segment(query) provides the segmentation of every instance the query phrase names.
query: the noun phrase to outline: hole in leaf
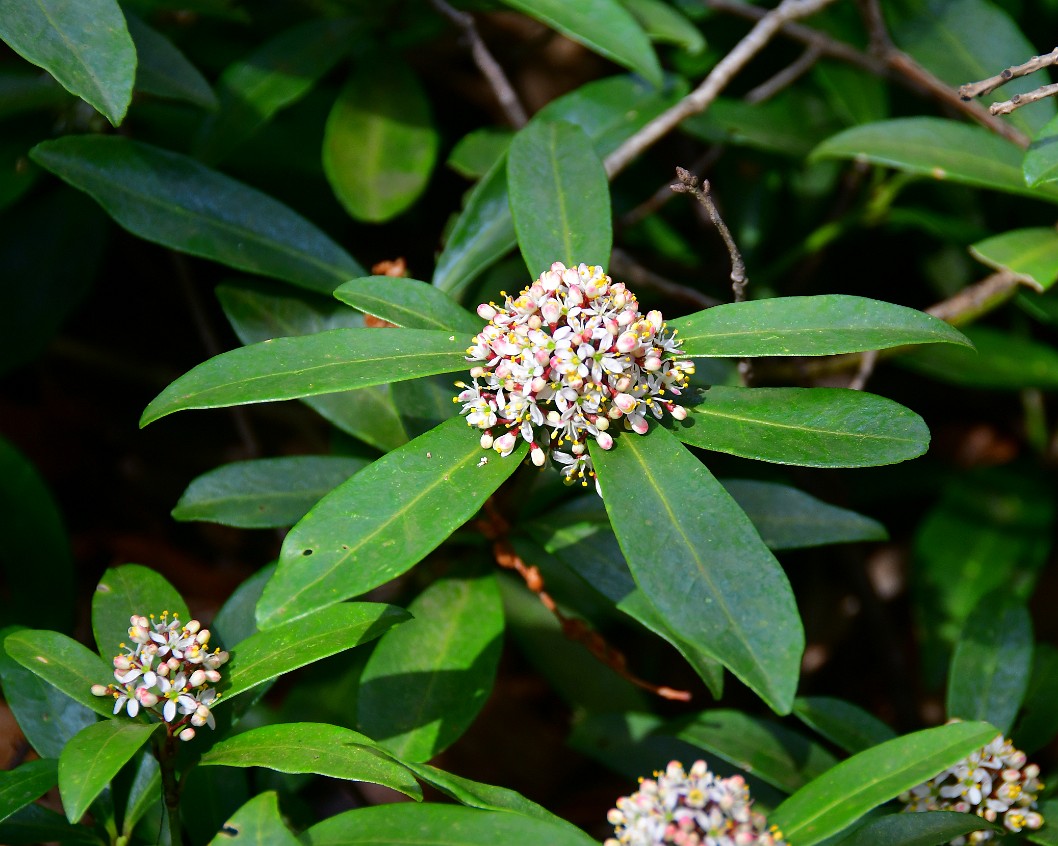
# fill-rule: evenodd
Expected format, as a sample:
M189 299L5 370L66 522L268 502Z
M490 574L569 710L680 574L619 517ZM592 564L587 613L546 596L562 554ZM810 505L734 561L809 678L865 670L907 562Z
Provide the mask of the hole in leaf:
M314 553L312 549L307 549L302 552L303 556L309 556Z

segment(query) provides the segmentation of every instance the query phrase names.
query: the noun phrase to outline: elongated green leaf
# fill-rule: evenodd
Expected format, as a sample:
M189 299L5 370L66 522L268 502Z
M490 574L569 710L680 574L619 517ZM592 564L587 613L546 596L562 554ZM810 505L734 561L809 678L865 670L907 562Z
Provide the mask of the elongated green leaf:
M1037 187L1042 184L1058 180L1058 149L1054 143L1058 135L1058 116L1054 116L1037 133L1025 154L1023 165L1023 172L1025 183L1031 187Z
M231 651L231 659L225 670L228 684L222 691L222 702L290 671L380 637L388 629L411 618L403 609L379 603L354 602L343 603L322 609L309 617L293 621L253 635L235 644Z
M971 720L986 720L1007 736L1020 708L1028 686L1033 650L1032 622L1024 602L1010 595L1009 591L999 591L984 596L967 618L960 638L956 645L949 673L946 702L947 716Z
M396 761L371 738L349 729L322 723L285 723L252 729L221 741L202 757L200 764L242 767L258 766L286 773L313 773L348 780L384 785L414 798L422 799L422 792L411 772Z
M881 843L890 846L939 846L971 832L984 830L1002 834L1002 826L989 823L977 815L948 811L905 813L892 814L868 821L847 837L839 840L835 846L876 846Z
M912 411L886 398L858 391L836 388L745 388L714 386L705 393L703 402L693 407L686 421L673 429L679 439L693 446L769 462L818 467L860 467L896 463L924 454L929 445L929 431L924 421Z
M914 352L898 359L899 364L935 379L958 385L999 390L1017 390L1025 388L1058 389L1058 351L1052 346L1021 335L1017 335L984 326L974 326L967 329L967 336L975 346L977 352L949 347L938 347Z
M199 520L246 528L276 528L294 525L323 496L368 464L364 459L339 456L298 456L270 459L260 459L223 465L196 478L189 486L172 512L174 518L181 521Z
M1058 732L1058 709L1053 708L1053 703L1058 700L1058 650L1046 643L1039 643L1034 646L1032 671L1024 699L1022 714L1011 735L1017 747L1030 754L1045 746Z
M794 714L804 723L814 729L821 735L847 752L854 754L894 738L896 734L883 722L852 703L839 699L827 697L800 697L794 701Z
M721 758L787 793L794 792L835 765L838 761L827 750L794 731L773 721L759 719L731 710L718 709L699 713L689 720L680 722L668 730L679 738Z
M161 787L162 787L160 766L153 754L146 750L140 756L131 785L122 822L122 829L125 836L130 836L138 823L152 807L156 807L162 796Z
M850 128L826 140L812 154L813 158L851 158L891 167L925 177L1058 202L1058 187L1047 184L1034 188L1026 187L1022 172L1022 152L1018 147L983 128L934 117L914 117L889 120Z
M631 14L615 0L580 0L576 3L569 3L562 0L503 0L507 5L537 19L597 53L639 74L656 86L661 86L663 77L659 63L646 35Z
M589 138L579 127L566 123L533 122L512 139L507 158L507 172L510 195L510 208L521 251L531 277L535 278L558 260L572 268L581 263L604 266L608 264L612 243L610 200L606 174Z
M218 82L219 108L201 127L195 145L195 154L204 161L214 163L226 158L243 142L252 136L280 110L298 101L329 71L348 54L354 38L362 25L358 18L329 19L323 18L309 21L285 31L263 44L247 56L227 67Z
M346 282L334 291L334 296L341 301L361 311L405 328L449 330L472 335L481 332L483 321L460 306L436 287L414 279L383 276L371 276Z
M163 612L167 612L170 619L176 616L186 623L191 619L186 604L180 595L165 578L155 571L137 564L127 564L106 571L97 586L92 603L92 618L93 632L100 655L111 656L120 652L119 644L127 642L131 616L135 614L160 619Z
M359 809L334 816L309 828L300 836L304 846L379 846L383 844L414 843L418 846L493 846L504 843L517 844L546 844L550 846L599 846L594 839L573 827L506 811L488 811L454 805L425 803L414 805L400 803Z
M134 15L126 12L126 21L129 32L135 44L138 60L135 85L138 90L166 98L185 101L206 109L217 109L218 101L209 84L199 71L170 40Z
M59 789L67 819L72 823L79 822L91 804L118 772L149 739L161 724L148 725L123 719L102 721L86 727L68 743L59 760L58 769Z
M652 41L677 45L691 54L699 54L705 50L705 39L692 22L674 7L660 0L621 0L622 5L631 13Z
M257 611L258 624L264 629L372 589L405 572L464 523L517 468L527 448L524 442L506 459L482 450L476 433L461 418L452 419L373 463L321 501L286 537L275 577L268 583Z
M745 357L750 356L813 356L881 349L904 345L940 342L969 345L965 337L956 329L924 312L880 301L845 295L822 295L809 297L785 297L721 305L667 322L669 328L678 331L677 338L683 341L681 354L687 356Z
M101 715L110 716L113 710L113 701L107 698L94 697L91 692L92 685L109 683L113 678L113 669L97 655L76 641L60 633L48 630L23 630L10 635L4 640L4 648L8 655L18 663L74 700Z
M407 607L413 621L386 634L375 647L362 673L358 701L358 725L398 758L412 762L427 762L460 737L473 721L491 691L502 645L503 607L493 573L484 576L444 578L433 583Z
M211 628L219 638L219 642L231 646L240 643L258 631L255 616L255 609L265 585L275 571L275 564L269 564L247 579L235 589L214 618Z
M149 404L141 419L141 426L179 410L221 407L304 397L465 369L467 340L465 336L432 330L335 329L313 335L274 339L223 353L197 366L174 382Z
M376 58L358 65L339 94L326 123L322 158L324 171L334 193L351 216L362 221L383 222L401 213L416 200L425 188L436 160L439 137L432 123L429 101L417 78L402 59Z
M775 810L768 821L779 827L787 841L802 846L811 846L840 831L871 809L941 772L996 736L996 729L987 723L962 722L924 730L896 738L860 753L838 764L794 794Z
M30 153L34 161L90 195L123 227L146 240L241 269L327 293L344 280L364 274L358 263L312 224L269 196L208 168L190 158L118 136L70 136L38 144Z
M239 808L237 812L227 820L222 828L210 842L210 846L227 846L231 844L238 846L296 846L300 842L287 827L279 810L278 797L276 791L268 791L255 796Z
M1021 282L1041 292L1051 287L1058 278L1058 233L1052 226L1013 230L975 243L969 248L972 255L993 269L1013 272Z
M28 61L48 71L69 91L92 105L116 127L122 122L130 102L136 71L136 51L117 0L78 0L77 4L62 0L36 0L30 3L19 0L5 0L0 6L0 37L16 52Z
M677 635L721 662L780 714L790 712L803 648L803 632L791 589L780 567L754 530L748 518L703 465L685 450L666 429L656 425L644 436L623 434L609 451L590 449L610 519L636 582Z
M70 825L64 816L39 805L32 804L25 807L0 824L0 841L9 846L38 846L42 843L59 842L66 846L85 844L89 846L107 846L109 840L105 841L90 828L80 825Z
M6 819L21 808L34 801L57 783L57 761L53 759L41 759L24 763L14 769L0 772L0 820Z

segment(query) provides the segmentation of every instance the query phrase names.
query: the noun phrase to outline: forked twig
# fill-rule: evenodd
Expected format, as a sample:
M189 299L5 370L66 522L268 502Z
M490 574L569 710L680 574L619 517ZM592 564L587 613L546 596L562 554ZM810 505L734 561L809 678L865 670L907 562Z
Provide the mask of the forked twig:
M1052 52L1036 56L1021 65L1012 66L993 76L977 82L967 83L959 87L959 93L963 100L970 100L990 93L1011 80L1023 77L1050 66L1058 64L1058 46Z

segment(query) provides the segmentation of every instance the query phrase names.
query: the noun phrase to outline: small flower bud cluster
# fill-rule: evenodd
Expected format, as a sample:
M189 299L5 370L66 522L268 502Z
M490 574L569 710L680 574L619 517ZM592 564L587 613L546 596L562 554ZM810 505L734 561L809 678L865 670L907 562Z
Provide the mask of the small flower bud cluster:
M718 778L708 768L704 761L698 760L687 773L680 762L671 761L663 773L655 773L656 780L640 779L640 789L630 796L618 798L615 808L608 813L608 821L615 826L616 837L605 841L604 846L660 846L665 843L680 846L785 846L781 833L774 826L769 830L763 815L752 810L748 789L742 777Z
M167 722L171 734L175 733L183 740L192 740L196 728L206 725L215 729L215 720L211 710L218 696L213 686L221 680L219 669L229 658L229 654L217 648L209 652L210 632L194 619L183 625L175 614L170 618L168 611L163 611L160 620L137 615L131 617L128 632L132 645L119 644L124 651L113 658L115 684L91 686L95 696L114 696L114 715L124 708L130 717L136 717L141 708Z
M1039 780L1039 766L1027 763L1026 753L1014 748L1011 742L1000 735L987 745L930 780L900 795L900 800L905 803L905 811L929 811L942 810L976 814L990 822L1000 821L1009 831L1018 832L1024 829L1038 829L1044 822L1043 817L1035 810L1037 798L1044 785ZM993 838L993 831L985 830L958 837L949 842L954 846L982 843Z
M550 457L561 466L567 484L579 480L584 486L595 474L585 443L592 437L603 450L613 446L610 424L617 421L638 434L647 433L647 412L660 419L665 411L681 421L688 412L665 397L680 394L694 370L693 361L677 359L680 343L667 331L660 311L640 312L636 298L622 283L616 283L598 266L567 268L558 261L515 298L504 294L504 304L481 304L476 312L488 322L467 351L473 384L456 383L463 390L456 398L469 425L483 430L481 444L507 457L521 439L529 444L532 462L542 467Z

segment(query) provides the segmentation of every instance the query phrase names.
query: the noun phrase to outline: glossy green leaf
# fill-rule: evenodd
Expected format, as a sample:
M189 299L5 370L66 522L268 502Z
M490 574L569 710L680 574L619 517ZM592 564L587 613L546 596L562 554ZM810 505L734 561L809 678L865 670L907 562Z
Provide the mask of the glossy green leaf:
M423 793L410 771L392 759L382 747L369 737L346 728L322 723L284 723L251 729L219 742L201 758L200 764L242 767L263 767L285 773L312 773L342 779L383 785L420 800Z
M1040 227L1014 230L997 235L971 245L969 249L972 255L980 261L993 269L1009 271L1017 275L1019 281L1042 293L1053 285L1058 278L1058 232L1052 227Z
M966 619L961 637L956 644L949 673L946 702L947 717L971 720L984 720L995 726L1004 736L1008 735L1026 692L1032 663L1033 643L1032 621L1025 603L1003 590L985 595Z
M134 15L126 12L126 21L129 32L135 44L138 58L135 86L137 90L161 97L188 102L205 109L216 109L219 103L209 84L199 71L169 39Z
M475 719L491 691L501 650L504 626L503 607L493 572L483 575L462 577L455 575L433 582L407 607L413 621L386 634L375 647L362 672L358 700L358 725L395 756L409 762L427 762L457 740Z
M129 791L125 811L122 820L122 831L126 836L130 835L138 823L150 809L157 807L162 797L162 788L161 771L157 760L149 749L139 756Z
M655 86L661 87L663 76L658 60L645 33L632 15L616 0L581 0L575 4L560 0L503 0L504 3L546 24L574 41L640 75Z
M168 612L170 619L177 616L185 623L191 619L187 606L179 594L162 575L151 569L137 564L126 564L106 571L97 586L92 601L92 620L93 632L100 655L111 657L120 652L119 644L127 642L131 616L135 614L160 619L163 612Z
M822 736L850 754L855 754L897 737L894 731L879 719L850 702L830 697L799 697L795 700L793 711L795 716Z
M694 24L672 5L660 0L621 0L622 5L630 12L652 41L677 45L691 54L696 55L702 53L706 46L704 37Z
M513 134L513 130L494 127L483 127L470 132L459 140L452 149L445 164L468 179L480 179L504 157Z
M0 7L0 36L14 51L33 64L45 69L69 91L87 102L104 115L115 127L123 121L131 99L137 60L136 51L117 0L79 0L74 4L61 0L5 0Z
M235 646L257 632L255 609L265 585L275 571L275 564L269 564L251 576L235 589L215 616L211 628L220 643L226 646Z
M313 335L278 338L225 352L197 366L171 384L149 404L140 421L142 426L178 410L212 408L304 397L466 369L467 337L445 331L421 330L335 329Z
M971 832L986 830L1000 835L1005 832L1002 826L989 823L976 815L949 811L888 814L868 821L847 837L840 839L834 846L876 846L881 843L887 846L940 846Z
M994 738L997 730L987 723L963 722L927 729L893 739L858 754L838 764L791 796L770 817L768 822L779 827L787 841L802 846L811 846L842 830L875 807L937 774Z
M803 632L790 586L783 572L742 511L705 467L665 429L656 425L644 436L622 434L608 452L589 445L610 519L636 582L678 636L720 661L778 713L789 713L797 682L803 645Z
M222 702L290 671L378 638L391 627L409 619L409 615L400 608L379 603L353 602L334 605L320 610L311 616L283 624L252 635L231 647L231 658L225 670L228 685L222 688Z
M929 377L945 382L969 387L1002 390L1018 390L1026 388L1058 389L1058 351L1052 346L1021 335L1016 335L986 326L971 326L965 332L977 350L965 350L952 347L940 347L918 351L899 358L898 363Z
M566 123L533 122L512 139L507 158L507 168L510 208L520 248L531 277L535 278L558 260L572 268L581 263L604 266L608 264L612 243L610 198L606 174L589 138L579 127Z
M322 497L368 464L365 459L340 456L293 456L280 458L251 460L223 465L196 478L188 487L171 513L179 521L199 520L244 528L275 528L292 526Z
M1028 186L1033 187L1058 180L1058 148L1055 143L1058 138L1058 116L1055 116L1039 129L1025 154L1022 169L1025 182Z
M287 30L265 42L244 58L228 66L218 81L219 108L202 124L194 148L196 156L209 163L215 163L228 157L238 146L251 137L280 110L295 103L305 96L321 78L346 56L362 23L356 18L318 18Z
M95 198L120 225L141 238L234 267L327 293L344 280L364 274L358 263L313 224L270 197L182 155L118 136L73 135L39 144L30 152L34 161Z
M85 728L68 743L59 760L58 769L59 791L67 818L72 823L79 822L90 806L118 772L149 739L162 724L149 725L124 719L113 719L99 722Z
M1039 643L1034 646L1032 669L1024 699L1022 713L1011 735L1017 747L1030 754L1042 748L1058 734L1058 710L1052 706L1058 699L1058 649L1047 643Z
M668 328L675 331L682 342L681 355L694 357L801 356L826 355L887 348L909 344L946 343L970 345L962 333L940 320L920 311L876 300L846 295L821 295L808 297L784 297L720 305L668 322Z
M70 824L63 815L47 809L39 805L30 804L0 823L0 841L8 846L38 846L42 843L58 842L66 846L80 846L85 843L89 846L109 846L109 839L105 841L95 832L86 826Z
M686 421L673 427L677 437L689 445L764 461L814 467L860 467L896 463L924 454L929 445L929 431L924 421L914 412L888 399L859 391L836 388L746 388L715 386L705 392L703 401L691 409Z
M831 109L844 124L851 126L883 120L889 116L888 91L885 80L861 68L833 60L814 63L812 70L813 76L826 93Z
M287 827L279 808L277 792L268 791L255 796L239 808L235 814L227 820L222 828L210 842L210 846L226 846L231 843L240 846L297 846L299 840Z
M57 761L53 759L39 759L24 763L13 769L0 772L0 820L4 820L23 807L34 801L57 783Z
M10 635L4 640L4 649L12 659L74 700L101 715L110 716L113 710L113 700L92 696L91 687L95 684L106 684L113 680L113 668L93 652L71 638L51 630L23 630Z
M835 765L838 761L827 750L795 731L773 721L755 718L737 711L718 709L699 713L689 720L679 722L669 730L681 739L725 760L739 768L753 774L786 793L793 793Z
M328 117L324 134L322 158L324 171L334 193L350 215L358 220L378 223L391 219L412 205L425 188L436 160L439 136L432 123L430 103L417 78L403 59L376 57L359 65L340 92Z
M473 336L482 330L483 320L464 309L436 287L414 279L384 276L371 276L346 282L334 291L334 296L341 301L363 312L405 328L449 330Z
M1026 187L1022 172L1022 152L1018 147L983 128L940 118L921 116L895 119L850 128L826 140L813 153L813 158L832 158L853 159L891 167L924 177L1058 202L1058 187L1047 184L1036 188Z
M257 612L258 624L265 628L363 593L398 576L416 564L476 512L486 500L517 468L527 449L524 441L507 459L481 449L477 432L457 417L383 457L327 496L286 536L276 575L266 588Z
M304 846L380 846L384 844L413 843L417 846L493 846L504 843L517 844L546 844L550 846L599 846L594 839L573 827L506 811L489 811L455 805L425 803L414 805L400 803L363 808L339 814L313 826L301 834L301 841Z

